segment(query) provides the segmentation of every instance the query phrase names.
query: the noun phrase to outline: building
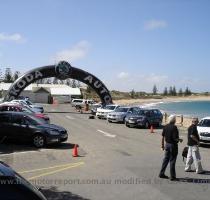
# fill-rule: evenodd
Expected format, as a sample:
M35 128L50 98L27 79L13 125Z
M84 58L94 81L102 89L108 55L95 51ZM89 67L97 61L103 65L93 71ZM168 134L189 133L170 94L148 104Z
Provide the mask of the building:
M36 103L50 103L52 102L52 98L56 99L59 103L65 103L70 102L72 98L81 98L82 95L81 94L80 88L74 88L67 86L69 85L57 84L32 84L25 88L25 90L19 95L22 96L29 97L31 100L32 101ZM11 83L0 83L0 90L3 96L5 96L11 85Z

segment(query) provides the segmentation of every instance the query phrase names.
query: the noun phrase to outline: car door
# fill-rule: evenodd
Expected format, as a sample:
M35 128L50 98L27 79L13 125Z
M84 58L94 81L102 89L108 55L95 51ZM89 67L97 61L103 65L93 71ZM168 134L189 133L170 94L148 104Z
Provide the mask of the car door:
M0 137L1 139L5 137L8 138L10 137L10 133L11 121L11 115L10 115L7 113L1 113L0 116Z
M24 115L17 114L13 114L12 118L11 133L11 138L14 139L20 140L23 141L27 141L28 139L29 126L27 125L25 120Z

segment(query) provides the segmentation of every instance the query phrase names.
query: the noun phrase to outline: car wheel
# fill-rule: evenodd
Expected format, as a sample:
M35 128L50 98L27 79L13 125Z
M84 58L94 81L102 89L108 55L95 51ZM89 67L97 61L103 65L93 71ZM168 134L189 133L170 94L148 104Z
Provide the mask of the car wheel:
M148 121L145 123L145 128L148 129L150 125Z
M34 136L33 141L34 146L38 148L42 148L45 144L45 137L43 135L39 134L38 134Z
M130 129L130 126L127 122L125 123L126 127L129 127Z

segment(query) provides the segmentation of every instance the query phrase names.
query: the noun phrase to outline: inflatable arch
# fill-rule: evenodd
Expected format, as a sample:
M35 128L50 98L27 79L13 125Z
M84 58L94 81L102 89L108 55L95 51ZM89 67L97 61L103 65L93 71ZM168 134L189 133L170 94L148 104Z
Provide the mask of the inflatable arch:
M68 62L64 61L60 61L57 65L53 65L45 66L38 68L36 68L26 73L17 79L12 85L9 89L4 99L4 101L10 101L17 98L20 94L27 86L36 81L45 78L56 77L59 79L64 80L68 78L74 79L82 82L90 86L97 93L101 100L102 104L111 104L112 102L112 98L109 91L103 83L98 78L91 74L87 72L77 68L71 66Z

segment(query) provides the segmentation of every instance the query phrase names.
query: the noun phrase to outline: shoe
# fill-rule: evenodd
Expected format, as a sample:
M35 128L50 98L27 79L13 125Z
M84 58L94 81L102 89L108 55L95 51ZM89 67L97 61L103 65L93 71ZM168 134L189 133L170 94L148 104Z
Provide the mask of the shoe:
M168 179L169 177L164 174L163 175L159 175L159 178Z
M202 172L196 173L199 174L205 174L205 171L200 171Z
M188 170L185 170L185 172L195 172L195 170L190 170L192 169Z
M176 181L179 180L175 177L172 177L171 176L170 181Z

